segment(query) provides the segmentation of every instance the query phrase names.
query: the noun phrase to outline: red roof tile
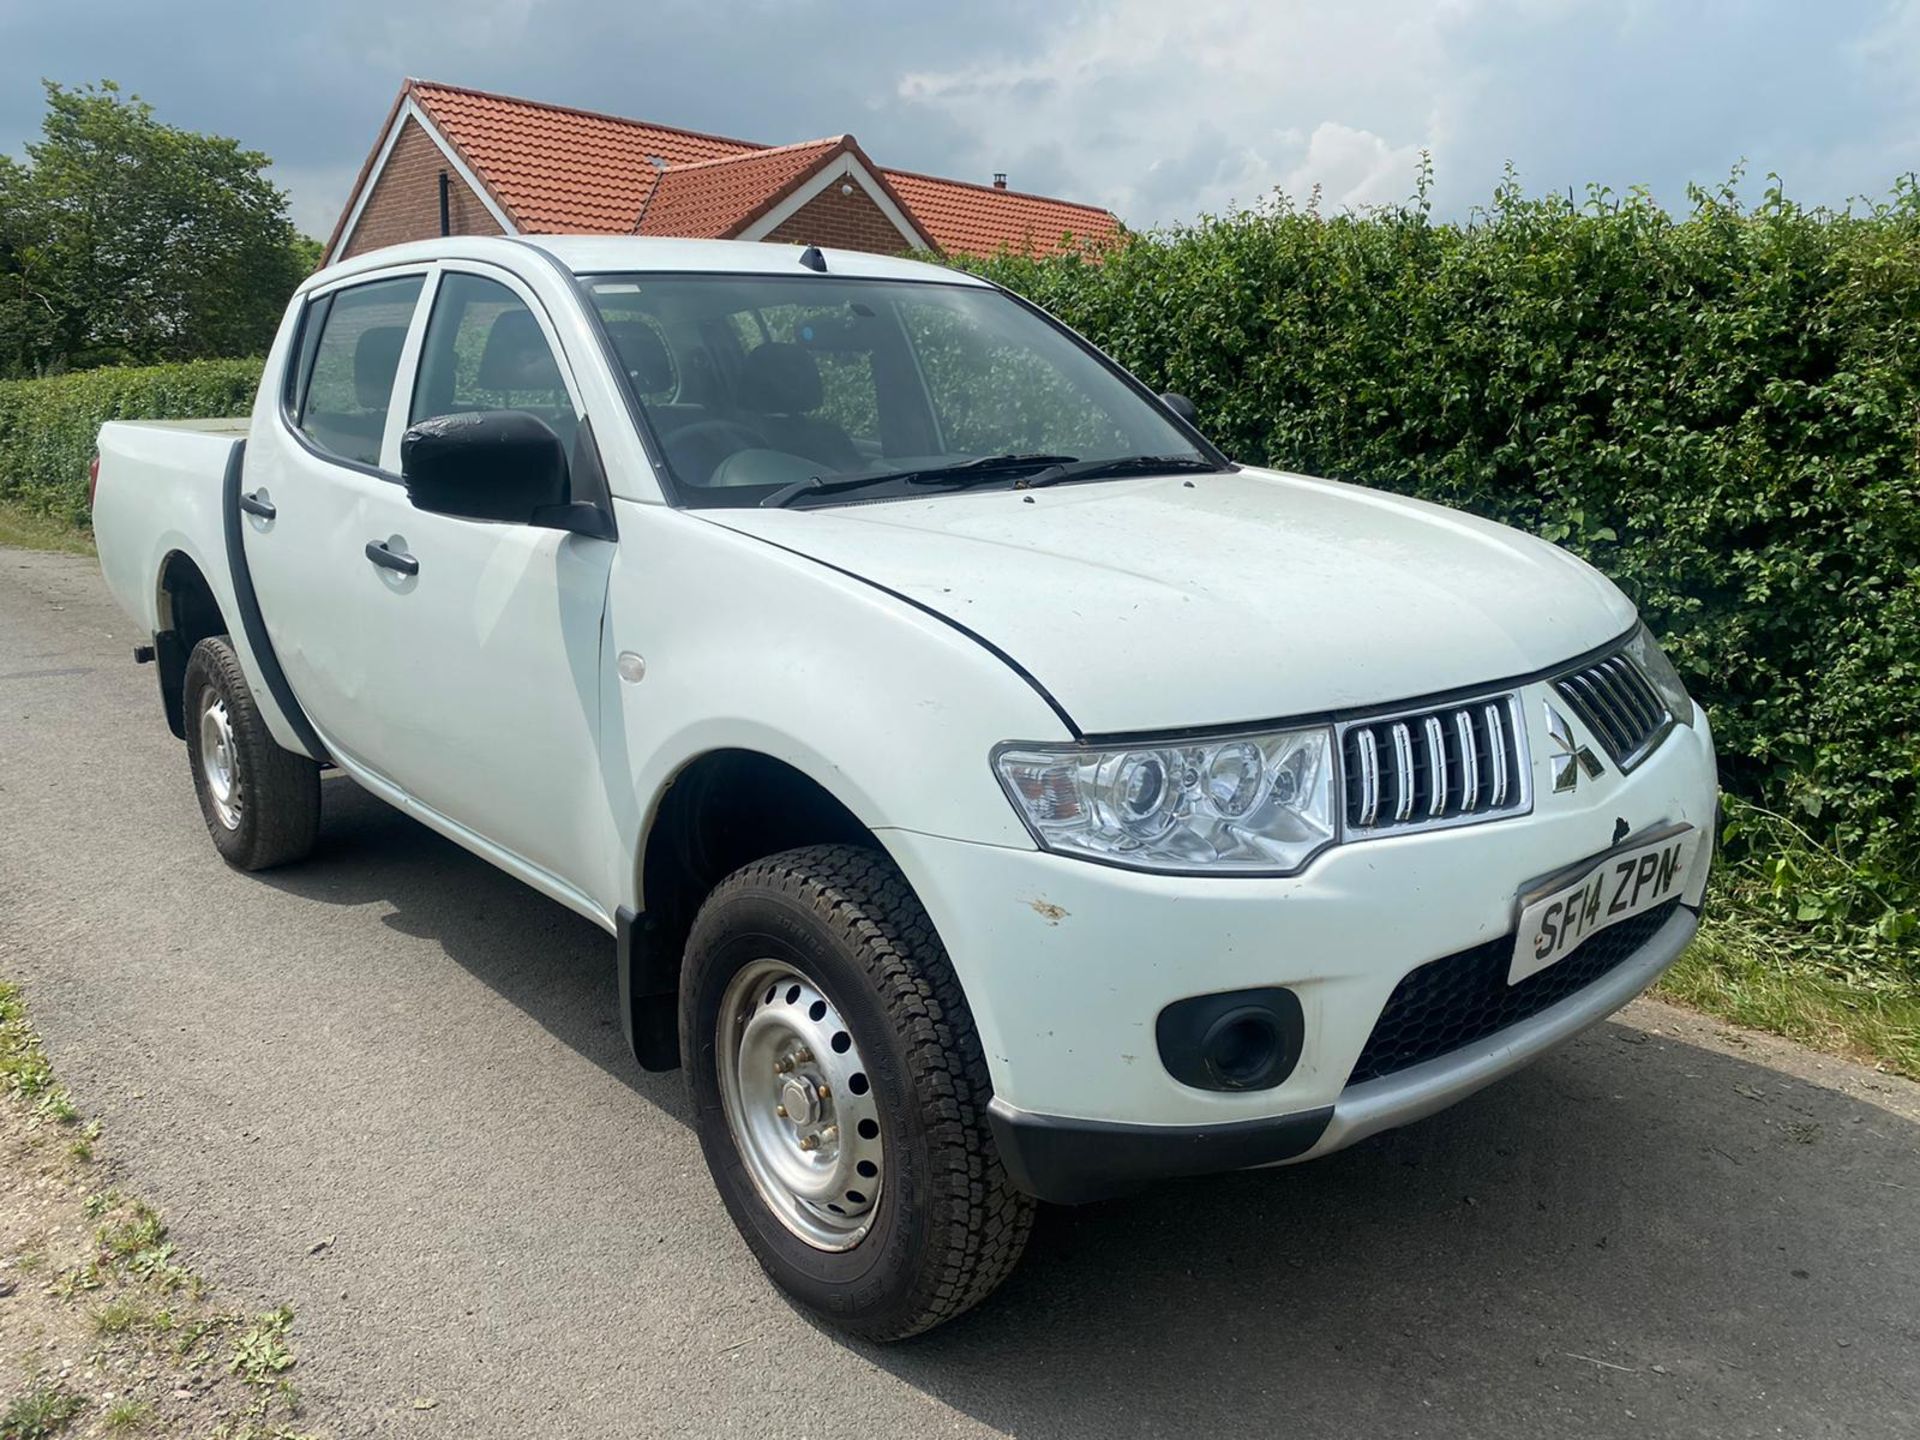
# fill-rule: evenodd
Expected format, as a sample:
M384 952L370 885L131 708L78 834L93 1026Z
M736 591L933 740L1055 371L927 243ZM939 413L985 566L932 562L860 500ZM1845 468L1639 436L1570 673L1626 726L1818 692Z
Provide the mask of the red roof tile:
M839 150L848 150L873 169L851 136L775 147L437 83L409 80L394 108L411 96L521 232L533 233L638 233L710 237L737 233ZM1046 256L1063 248L1066 237L1097 245L1117 238L1122 227L1111 213L1098 207L898 170L874 170L880 184L936 246L955 253L990 254L1003 248ZM356 198L373 177L371 155L353 192ZM340 243L345 213L329 249Z
M725 239L787 192L794 183L849 146L849 137L843 136L760 150L669 168L660 174L638 223L637 234Z
M883 175L909 207L917 220L943 250L984 256L1004 249L1043 256L1063 250L1066 237L1097 245L1115 240L1122 230L1117 218L1102 208L1010 190L889 169Z
M410 88L421 106L522 229L529 232L630 233L659 173L653 160L680 165L758 150L750 143L416 80Z

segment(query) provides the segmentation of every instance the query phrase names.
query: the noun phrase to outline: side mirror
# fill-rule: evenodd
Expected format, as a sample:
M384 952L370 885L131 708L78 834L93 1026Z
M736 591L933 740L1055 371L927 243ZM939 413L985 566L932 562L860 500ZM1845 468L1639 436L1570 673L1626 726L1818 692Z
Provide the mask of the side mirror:
M1175 392L1163 392L1159 397L1164 405L1182 420L1191 425L1196 424L1198 411L1193 402L1183 395Z
M541 524L535 513L551 507L569 507L568 459L564 445L552 429L537 417L521 411L498 410L451 414L422 421L406 430L401 443L401 474L411 505L421 510L459 518L525 524Z

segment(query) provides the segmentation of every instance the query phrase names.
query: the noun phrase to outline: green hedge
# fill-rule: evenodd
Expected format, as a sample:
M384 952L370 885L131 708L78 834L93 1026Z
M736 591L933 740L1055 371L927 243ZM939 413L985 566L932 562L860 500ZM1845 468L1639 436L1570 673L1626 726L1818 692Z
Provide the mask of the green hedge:
M1892 946L1913 978L1920 877L1920 197L1909 183L1888 204L1850 215L1800 209L1777 192L1746 210L1726 191L1696 193L1691 213L1675 219L1640 195L1527 198L1509 183L1466 225L1434 222L1423 203L1333 219L1286 203L1139 238L1104 259L1000 257L977 268L1063 317L1153 384L1194 399L1206 431L1237 458L1366 483L1476 511L1566 544L1615 579L1641 607L1714 720L1726 787L1779 819L1741 812L1756 880L1790 915L1840 946Z
M248 413L263 365L259 359L201 361L133 368L108 368L37 380L0 381L0 497L75 524L85 524L87 471L101 423L114 419L202 418Z

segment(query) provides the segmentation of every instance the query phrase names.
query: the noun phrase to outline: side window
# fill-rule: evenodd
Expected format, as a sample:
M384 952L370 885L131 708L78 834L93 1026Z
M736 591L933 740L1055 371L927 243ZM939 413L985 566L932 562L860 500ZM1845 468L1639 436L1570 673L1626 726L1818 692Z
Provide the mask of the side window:
M570 450L579 422L551 347L531 309L507 286L476 275L452 271L443 274L428 323L408 424L444 415L506 409L531 413L549 425Z
M299 429L321 450L346 460L377 466L397 371L407 331L424 277L410 276L343 289L318 302L308 319L319 328L309 359L300 357L308 375L297 412Z

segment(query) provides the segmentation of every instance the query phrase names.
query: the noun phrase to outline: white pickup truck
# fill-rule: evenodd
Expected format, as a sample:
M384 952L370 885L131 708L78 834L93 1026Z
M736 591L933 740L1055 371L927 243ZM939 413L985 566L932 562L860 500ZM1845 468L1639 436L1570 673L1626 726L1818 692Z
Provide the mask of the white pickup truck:
M641 1066L687 1069L699 1140L730 1215L770 1277L803 1305L869 1338L902 1338L966 1310L1005 1278L1027 1241L1035 1199L1077 1203L1166 1178L1311 1159L1452 1103L1617 1009L1668 967L1696 931L1718 793L1708 723L1618 589L1553 545L1469 516L1354 486L1233 464L1195 430L1187 402L1152 391L1044 313L988 283L924 263L810 248L655 239L453 239L389 249L320 271L292 299L249 422L107 425L101 433L93 523L108 584L143 630L215 845L243 870L298 861L315 841L328 766L616 935L622 1020Z

